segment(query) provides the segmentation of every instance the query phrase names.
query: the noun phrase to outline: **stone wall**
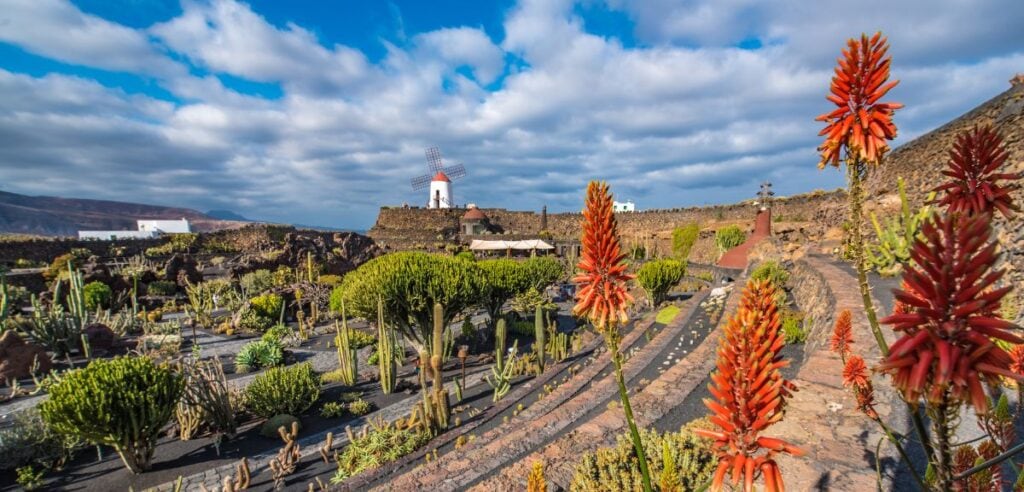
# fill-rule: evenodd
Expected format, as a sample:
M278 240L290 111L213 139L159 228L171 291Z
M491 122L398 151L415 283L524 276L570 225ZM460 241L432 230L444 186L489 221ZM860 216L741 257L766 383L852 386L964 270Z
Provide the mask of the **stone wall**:
M166 239L155 239L125 240L89 240L67 239L37 239L13 241L0 241L0 265L12 266L18 259L48 263L56 257L77 248L87 249L94 255L102 257L112 256L115 251L121 256L130 256L141 254L145 249L163 244Z

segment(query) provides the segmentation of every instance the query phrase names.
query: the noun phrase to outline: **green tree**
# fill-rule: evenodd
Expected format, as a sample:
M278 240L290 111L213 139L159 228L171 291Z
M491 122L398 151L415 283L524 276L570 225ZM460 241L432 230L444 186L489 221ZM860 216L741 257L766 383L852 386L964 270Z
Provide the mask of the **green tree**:
M681 261L686 262L690 255L692 249L700 233L700 226L696 223L691 222L683 226L674 229L672 235L672 251L674 256Z
M101 308L109 308L113 293L111 288L102 282L98 281L94 281L84 285L83 292L85 306L88 311L95 311Z
M565 273L561 262L556 259L547 257L536 257L525 261L519 261L508 259L485 260L476 263L483 272L486 286L480 297L480 304L488 313L491 328L501 315L501 310L506 302L531 290L541 291L546 287L560 278Z
M715 238L716 244L721 252L723 253L742 244L746 239L746 234L739 226L731 225L716 231Z
M652 309L662 302L672 287L676 286L685 274L687 265L678 260L666 259L647 262L640 267L637 272L637 281L645 291L651 302Z

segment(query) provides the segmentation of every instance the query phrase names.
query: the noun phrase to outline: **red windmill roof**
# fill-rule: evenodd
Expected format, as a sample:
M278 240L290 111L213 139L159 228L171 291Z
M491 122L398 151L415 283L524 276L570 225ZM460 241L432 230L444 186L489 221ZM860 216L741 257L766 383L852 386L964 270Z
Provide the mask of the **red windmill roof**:
M472 207L466 212L462 218L462 220L483 220L487 219L486 215L482 211L475 207Z
M450 180L447 175L443 172L442 171L438 171L433 177L431 181L434 182L450 182Z

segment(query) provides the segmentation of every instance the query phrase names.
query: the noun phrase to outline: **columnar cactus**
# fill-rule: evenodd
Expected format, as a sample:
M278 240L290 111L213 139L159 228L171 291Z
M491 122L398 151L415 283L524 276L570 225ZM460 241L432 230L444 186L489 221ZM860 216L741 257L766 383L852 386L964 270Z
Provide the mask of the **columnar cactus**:
M494 394L492 400L495 402L499 401L511 388L510 382L514 368L514 358L510 361L505 361L505 344L507 332L506 320L500 318L497 322L495 337L496 342L495 351L495 362L492 368L492 376L485 376L485 380L494 390ZM514 342L512 350L514 354L516 346Z
M109 360L94 360L87 367L69 372L49 390L50 397L39 405L41 417L56 431L95 443L114 447L131 473L139 473L149 468L158 436L171 417L184 388L183 378L164 365L156 365L149 357L120 357Z
M390 394L394 389L396 385L396 379L397 367L395 350L397 345L397 341L393 332L387 329L383 313L383 300L378 300L378 315L377 322L378 340L377 344L378 362L378 366L380 374L380 382L383 393Z
M535 336L534 351L537 355L538 359L538 373L542 373L545 368L546 336L546 332L544 320L544 313L541 306L537 306L535 312Z
M444 307L439 303L434 304L434 321L432 343L432 353L430 361L433 377L433 394L432 403L434 407L434 422L437 429L447 428L449 415L449 395L444 386L442 372L444 317Z
M346 385L351 386L357 382L358 376L358 366L357 353L356 349L351 346L349 330L345 316L344 304L342 304L342 320L339 328L339 322L335 321L336 333L336 342L341 382Z

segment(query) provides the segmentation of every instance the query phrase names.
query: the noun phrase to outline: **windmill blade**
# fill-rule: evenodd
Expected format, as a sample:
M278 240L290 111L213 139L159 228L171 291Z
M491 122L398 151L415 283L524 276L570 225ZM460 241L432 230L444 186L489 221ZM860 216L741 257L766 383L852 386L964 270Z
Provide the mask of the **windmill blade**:
M465 167L461 164L456 164L456 165L441 169L452 180L461 178L466 176L466 172Z
M431 172L435 172L440 171L443 167L443 162L440 150L435 146L431 146L425 150L426 159L428 163L428 167Z
M414 191L420 190L428 187L431 181L432 177L429 175L425 175L417 177L411 179L411 184Z

